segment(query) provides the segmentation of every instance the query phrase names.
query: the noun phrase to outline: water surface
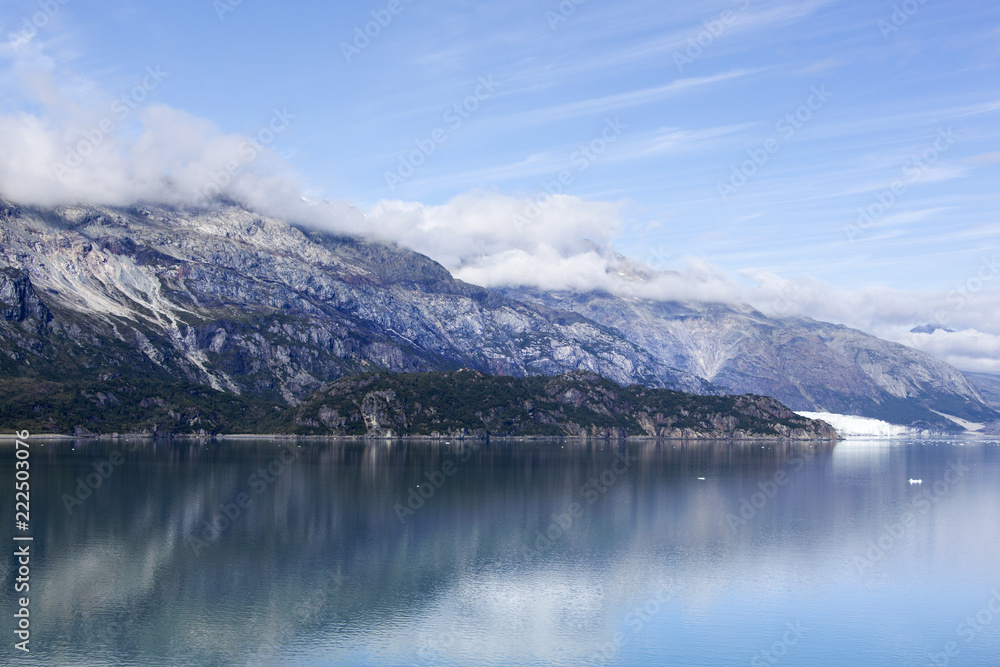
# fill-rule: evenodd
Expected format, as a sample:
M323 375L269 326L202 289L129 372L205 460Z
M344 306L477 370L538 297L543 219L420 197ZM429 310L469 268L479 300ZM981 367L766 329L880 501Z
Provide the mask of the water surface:
M3 562L2 662L30 665L442 665L913 665L946 664L1000 665L1000 448L995 441L948 439L881 442L850 441L829 445L649 442L628 444L531 441L481 443L261 441L178 443L136 441L35 443L32 450L32 651L28 657L13 650L14 559ZM3 444L0 483L5 498L13 498L14 450ZM2 526L14 527L13 503L3 503ZM87 476L104 471L96 490L87 485Z

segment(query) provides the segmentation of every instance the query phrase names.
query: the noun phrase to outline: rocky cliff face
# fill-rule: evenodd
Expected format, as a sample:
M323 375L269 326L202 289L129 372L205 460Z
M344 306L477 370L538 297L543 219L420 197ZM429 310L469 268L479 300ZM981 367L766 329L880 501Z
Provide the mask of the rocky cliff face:
M625 338L651 352L667 364L703 378L730 394L754 393L774 397L795 410L823 411L872 417L896 423L949 429L952 425L932 409L974 421L996 420L995 414L968 380L953 367L920 351L883 340L843 326L799 318L770 318L748 306L659 302L621 298L605 293L550 293L526 289L506 289L504 295L550 307L571 310L619 332Z
M0 270L0 318L9 322L20 323L30 319L38 325L43 326L53 319L51 313L35 292L28 275L16 269L5 268Z

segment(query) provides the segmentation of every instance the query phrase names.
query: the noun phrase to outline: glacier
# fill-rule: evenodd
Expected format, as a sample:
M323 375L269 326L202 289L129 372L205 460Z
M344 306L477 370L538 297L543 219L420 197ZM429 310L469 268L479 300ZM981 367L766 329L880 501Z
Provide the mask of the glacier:
M903 426L876 419L857 416L824 412L796 411L797 415L811 419L822 420L834 428L842 438L858 437L875 438L893 438L919 436L924 432L919 429Z

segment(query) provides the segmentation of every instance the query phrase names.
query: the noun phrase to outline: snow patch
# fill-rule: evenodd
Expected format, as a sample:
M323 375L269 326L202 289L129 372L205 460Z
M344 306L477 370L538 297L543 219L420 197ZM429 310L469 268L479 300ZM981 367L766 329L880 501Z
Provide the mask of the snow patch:
M930 410L934 413L946 418L964 428L966 431L975 432L983 431L985 428L985 424L973 422L951 415L934 410Z

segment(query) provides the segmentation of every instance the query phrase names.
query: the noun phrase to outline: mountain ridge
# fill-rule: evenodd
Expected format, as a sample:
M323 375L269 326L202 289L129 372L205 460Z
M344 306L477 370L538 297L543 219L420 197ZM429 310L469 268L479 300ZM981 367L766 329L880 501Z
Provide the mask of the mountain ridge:
M132 346L131 363L155 367L180 378L239 393L247 393L295 403L329 380L369 370L412 372L470 367L492 373L519 375L589 370L619 382L699 391L708 385L696 377L671 369L613 332L574 313L527 306L486 289L457 281L438 263L395 245L300 228L232 206L188 211L158 207L72 207L43 211L7 206L0 208L0 264L29 277L30 286L6 273L0 292L22 291L19 301L40 299L53 315L45 324L20 316L2 321L6 342L14 341L14 356L32 361L36 369L48 366L49 376L67 365L85 368L103 355L86 347L99 340L115 340ZM55 369L50 361L62 357Z

